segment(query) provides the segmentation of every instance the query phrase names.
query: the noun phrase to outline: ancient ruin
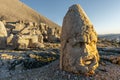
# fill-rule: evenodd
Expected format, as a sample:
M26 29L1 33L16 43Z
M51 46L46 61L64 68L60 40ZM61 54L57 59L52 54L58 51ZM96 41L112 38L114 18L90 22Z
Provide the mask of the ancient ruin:
M4 20L2 21L0 21L0 31L1 29L0 36L0 44L3 46L0 46L0 49L7 49L5 48L14 49L22 49L35 48L33 49L38 48L44 48L44 43L48 42L49 43L58 42L60 37L60 29L58 28L52 28L46 24L44 23L39 23L39 24L35 22L29 22L21 21L11 22L7 22Z
M93 24L92 24L87 16L84 11L79 4L75 4L77 5L72 5L69 9L67 13L64 18L62 27L61 40L61 47L60 64L60 69L70 72L81 74L86 74L91 75L89 74L94 74L95 71L98 66L99 56L96 46L97 39L97 35L93 27Z

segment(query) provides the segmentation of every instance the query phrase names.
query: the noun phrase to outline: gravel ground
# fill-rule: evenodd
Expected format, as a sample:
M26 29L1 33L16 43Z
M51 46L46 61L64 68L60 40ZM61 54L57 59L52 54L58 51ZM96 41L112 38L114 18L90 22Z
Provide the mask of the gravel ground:
M108 49L106 50L99 51L100 55L100 59L101 57L99 64L100 64L94 75L90 76L88 76L80 74L79 75L70 73L69 72L61 71L59 68L59 61L58 59L47 65L43 66L39 68L23 71L21 72L17 71L15 72L14 70L13 74L11 71L11 74L4 73L3 75L7 75L7 77L1 78L0 79L1 80L120 80L120 64L118 63L120 55L120 54L117 50L116 54L113 50L113 53L112 51L108 51ZM115 60L116 58L116 61L111 61L114 60Z
M105 62L101 61L100 64L100 65L96 71L96 72L97 73L92 76L79 75L70 73L63 71L59 70L59 60L57 60L48 65L37 69L35 69L28 71L15 75L2 79L0 79L1 80L120 80L120 65L109 63L111 62L103 61Z

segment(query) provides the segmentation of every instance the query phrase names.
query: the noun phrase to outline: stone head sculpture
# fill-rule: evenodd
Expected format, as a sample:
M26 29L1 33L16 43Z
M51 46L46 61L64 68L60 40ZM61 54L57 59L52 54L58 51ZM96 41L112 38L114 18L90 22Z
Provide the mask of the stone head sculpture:
M87 16L83 10L80 6L81 5L75 4L77 5L72 5L69 9L67 13L64 18L62 27L61 40L61 47L60 64L60 69L71 72L76 73L89 74L93 74L95 70L98 66L99 57L98 52L96 46L97 39L97 35L94 29L92 24Z

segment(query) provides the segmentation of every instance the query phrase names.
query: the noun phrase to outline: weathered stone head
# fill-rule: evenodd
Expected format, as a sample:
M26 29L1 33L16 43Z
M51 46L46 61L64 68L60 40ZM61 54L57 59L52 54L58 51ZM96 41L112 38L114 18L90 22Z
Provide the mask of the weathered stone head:
M97 39L97 35L94 29L92 24L87 16L81 7L77 4L70 7L65 17L64 18L62 27L61 40L61 47L60 64L60 68L63 70L75 73L89 74L93 74L95 70L98 66L99 57L98 52L96 46Z

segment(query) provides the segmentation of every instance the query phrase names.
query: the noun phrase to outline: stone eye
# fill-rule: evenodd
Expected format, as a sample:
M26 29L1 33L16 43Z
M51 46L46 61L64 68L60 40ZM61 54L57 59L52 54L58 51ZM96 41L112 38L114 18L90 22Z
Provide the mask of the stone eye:
M80 42L73 45L74 48L79 48L83 46L85 44L82 42Z
M69 43L68 39L66 42Z
M80 42L79 45L82 46L86 43Z

